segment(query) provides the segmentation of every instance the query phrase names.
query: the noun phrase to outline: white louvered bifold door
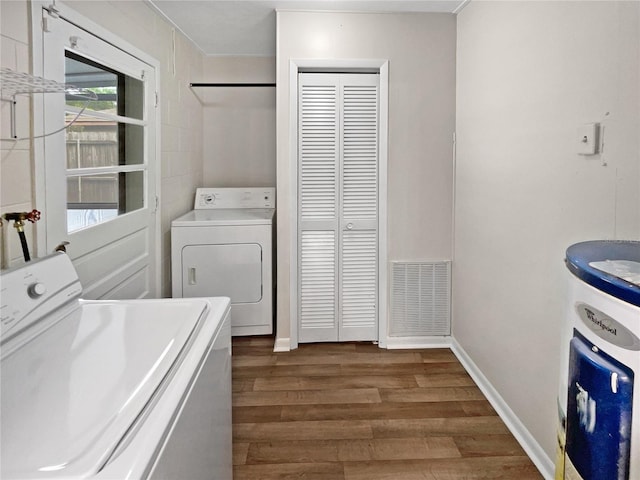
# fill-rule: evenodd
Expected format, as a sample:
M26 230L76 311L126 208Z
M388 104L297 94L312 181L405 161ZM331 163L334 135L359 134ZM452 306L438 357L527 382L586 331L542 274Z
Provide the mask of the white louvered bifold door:
M299 342L359 340L377 340L377 293L378 287L377 264L378 252L377 243L378 75L368 74L299 74L299 139L298 178L299 219L298 245L299 265Z

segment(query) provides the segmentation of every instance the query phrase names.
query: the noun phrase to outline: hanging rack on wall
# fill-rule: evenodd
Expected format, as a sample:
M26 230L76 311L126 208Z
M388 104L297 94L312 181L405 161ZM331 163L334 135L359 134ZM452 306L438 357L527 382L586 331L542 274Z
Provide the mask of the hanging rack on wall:
M91 91L55 81L32 75L15 71L3 66L0 70L0 92L2 101L10 102L11 139L6 140L18 140L16 129L16 95L39 93L62 93L83 100L98 100L97 94ZM56 131L42 136L50 135ZM67 127L76 120L74 119Z

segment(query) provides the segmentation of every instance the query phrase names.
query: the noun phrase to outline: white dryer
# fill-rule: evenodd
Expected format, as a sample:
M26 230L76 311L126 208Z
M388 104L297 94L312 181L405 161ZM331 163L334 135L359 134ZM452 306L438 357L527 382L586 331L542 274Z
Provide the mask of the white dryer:
M174 298L223 296L231 298L231 315L232 335L256 335L273 333L273 276L272 259L275 188L198 188L196 194L193 210L173 221L171 229L172 273L172 294Z

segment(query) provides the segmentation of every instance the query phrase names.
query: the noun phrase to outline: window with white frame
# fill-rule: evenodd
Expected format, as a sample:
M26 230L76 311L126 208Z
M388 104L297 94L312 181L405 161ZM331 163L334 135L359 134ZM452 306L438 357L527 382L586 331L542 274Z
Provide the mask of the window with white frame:
M97 100L84 100L69 95L66 100L66 152L67 186L67 232L73 232L108 220L143 207L146 169L144 155L143 82L69 51L65 51L65 83L96 94Z

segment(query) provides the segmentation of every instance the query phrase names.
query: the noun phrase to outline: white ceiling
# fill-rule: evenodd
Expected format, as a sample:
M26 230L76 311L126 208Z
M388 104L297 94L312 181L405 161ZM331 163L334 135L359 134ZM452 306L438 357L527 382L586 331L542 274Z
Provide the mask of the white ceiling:
M453 13L469 0L395 0L385 1L353 0L349 1L329 0L260 0L256 1L246 0L148 0L154 7L198 46L207 55L275 56L276 30L275 9L288 10L339 11L366 12L436 12Z

